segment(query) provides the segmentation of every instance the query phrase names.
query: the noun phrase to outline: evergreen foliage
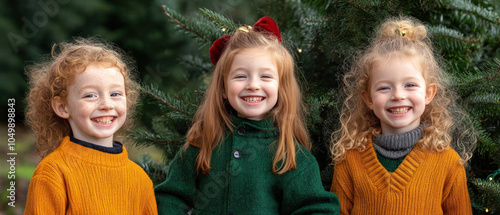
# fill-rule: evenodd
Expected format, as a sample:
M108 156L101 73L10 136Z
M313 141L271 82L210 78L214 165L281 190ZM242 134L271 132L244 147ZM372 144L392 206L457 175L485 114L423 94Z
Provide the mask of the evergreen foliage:
M271 17L277 21L285 41L295 58L299 69L298 74L304 91L308 116L307 121L313 143L313 152L323 170L321 174L325 188L328 189L331 182L332 172L328 151L331 132L338 128L338 109L342 100L341 79L356 51L367 45L375 27L388 17L402 15L413 16L429 26L435 46L447 64L446 70L453 77L454 89L460 97L461 105L465 106L472 117L474 126L477 131L478 146L472 159L469 175L471 179L470 190L475 213L483 213L486 207L491 211L498 211L498 194L500 190L498 183L481 180L499 168L500 126L500 42L499 38L500 20L497 11L500 4L493 1L433 0L408 1L404 0L389 1L373 0L310 0L306 1L290 0L277 0L273 1L258 1L259 15ZM162 113L152 118L153 130L138 132L134 136L138 143L145 145L152 144L165 151L166 164L174 156L176 151L183 143L183 139L190 124L190 119L200 101L210 73L213 68L209 62L208 50L213 41L224 35L232 33L239 25L225 16L207 9L199 9L201 14L189 19L169 8L164 6L165 15L174 23L179 26L179 31L194 36L202 49L198 55L184 57L182 61L186 66L186 73L199 74L191 77L204 80L195 93L191 92L178 96L161 93L155 86L145 86L146 101L157 104Z
M476 192L471 194L471 198L475 200L473 204L477 210L478 209L487 213L496 214L496 212L500 211L500 183L489 179L484 180L476 178L472 180L472 184L475 186L472 190Z

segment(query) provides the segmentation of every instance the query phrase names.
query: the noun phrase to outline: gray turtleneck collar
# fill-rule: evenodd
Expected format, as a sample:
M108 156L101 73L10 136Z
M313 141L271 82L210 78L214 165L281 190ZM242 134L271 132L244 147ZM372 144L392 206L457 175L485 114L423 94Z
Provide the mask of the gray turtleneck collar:
M383 135L381 134L373 137L373 146L378 153L387 158L393 159L397 159L402 158L409 154L415 145L417 141L422 138L422 132L424 127L423 123L416 128L410 131L401 134L393 135Z

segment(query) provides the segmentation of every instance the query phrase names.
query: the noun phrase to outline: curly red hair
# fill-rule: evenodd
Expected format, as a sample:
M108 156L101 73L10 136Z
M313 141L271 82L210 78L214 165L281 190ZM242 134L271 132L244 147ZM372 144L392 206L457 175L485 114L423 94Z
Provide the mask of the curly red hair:
M84 71L89 64L110 67L116 67L124 75L127 100L127 120L118 133L120 133L132 126L135 107L139 96L139 86L134 80L130 64L131 60L126 57L119 48L108 43L100 42L95 39L76 38L72 43L61 43L53 46L50 59L27 67L25 72L29 78L29 92L27 96L27 100L26 121L31 127L37 136L36 144L38 153L43 157L49 154L59 146L62 139L66 136L71 135L71 128L67 119L60 118L53 110L51 104L52 99L57 96L66 101L68 88L74 81L76 75Z

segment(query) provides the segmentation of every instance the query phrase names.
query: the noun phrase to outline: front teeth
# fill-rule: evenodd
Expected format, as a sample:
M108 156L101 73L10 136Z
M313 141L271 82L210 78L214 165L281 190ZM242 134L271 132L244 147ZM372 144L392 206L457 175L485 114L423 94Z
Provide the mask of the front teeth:
M400 114L408 112L409 108L410 107L405 107L403 108L397 108L389 109L389 110L391 113Z
M97 118L93 119L93 121L104 124L109 124L113 121L113 117L99 117L101 118Z
M261 97L244 97L243 99L247 102L258 102L262 101L263 98Z

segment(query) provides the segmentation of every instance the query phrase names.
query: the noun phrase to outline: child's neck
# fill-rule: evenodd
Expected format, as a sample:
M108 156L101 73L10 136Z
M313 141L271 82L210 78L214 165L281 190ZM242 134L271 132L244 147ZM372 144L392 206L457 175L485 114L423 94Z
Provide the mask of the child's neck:
M420 124L420 120L418 120L413 122L409 125L404 127L395 128L395 127L388 126L384 124L381 125L381 134L384 135L397 135L405 133L413 130L417 128Z
M109 138L99 138L84 136L76 134L74 134L74 138L87 142L97 145L105 147L113 147L113 136L107 137Z

